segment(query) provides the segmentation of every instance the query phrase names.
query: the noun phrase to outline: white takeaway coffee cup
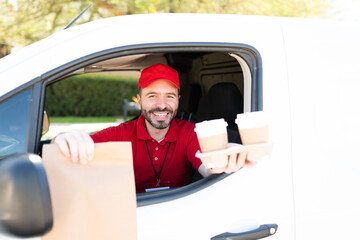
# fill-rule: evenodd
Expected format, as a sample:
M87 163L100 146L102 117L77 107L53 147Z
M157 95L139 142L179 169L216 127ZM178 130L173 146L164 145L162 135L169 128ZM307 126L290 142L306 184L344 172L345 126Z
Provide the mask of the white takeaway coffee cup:
M194 130L197 134L198 139L200 147L202 153L206 153L226 149L228 145L227 126L227 122L223 119L217 119L211 120L201 122L196 124L196 126ZM227 159L228 159L227 155L218 155L213 158L208 158L205 163L203 158L202 160L203 162L209 168L217 167L221 168L227 166Z
M237 117L235 121L238 127L241 140L243 145L262 143L266 143L270 140L268 139L269 135L269 123L267 115L262 111L258 111L256 112L252 112L237 114Z

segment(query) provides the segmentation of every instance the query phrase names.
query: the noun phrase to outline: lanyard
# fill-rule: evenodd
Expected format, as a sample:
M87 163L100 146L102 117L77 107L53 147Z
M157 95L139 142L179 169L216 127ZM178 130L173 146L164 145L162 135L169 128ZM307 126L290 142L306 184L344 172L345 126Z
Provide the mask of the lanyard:
M151 164L157 178L157 186L160 186L160 176L162 172L166 158L171 144L171 142L169 142L169 145L163 162L159 173L158 174L154 166L151 155L149 149L148 145L145 139L145 142L147 149Z

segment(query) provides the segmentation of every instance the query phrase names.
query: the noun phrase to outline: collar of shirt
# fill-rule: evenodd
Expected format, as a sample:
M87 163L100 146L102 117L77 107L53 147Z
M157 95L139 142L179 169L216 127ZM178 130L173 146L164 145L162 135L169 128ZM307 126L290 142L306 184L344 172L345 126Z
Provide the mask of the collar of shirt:
M138 139L147 140L151 140L153 139L147 132L145 128L145 119L142 114L140 116L137 121L136 126L136 131L137 137ZM171 122L169 129L165 137L160 143L173 142L177 141L178 125L174 118Z

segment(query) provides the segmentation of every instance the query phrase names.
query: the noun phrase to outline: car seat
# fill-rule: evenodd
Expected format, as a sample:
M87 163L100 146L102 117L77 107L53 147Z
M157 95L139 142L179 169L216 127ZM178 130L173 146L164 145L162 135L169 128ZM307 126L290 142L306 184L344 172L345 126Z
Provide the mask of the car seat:
M222 82L214 85L210 88L208 94L202 98L199 102L198 110L197 115L197 122L214 119L224 118L228 125L227 129L228 133L228 142L241 143L241 141L237 126L235 122L236 116L239 113L243 113L243 97L240 92L238 88L234 83L228 82Z
M195 121L198 104L200 99L202 95L201 88L199 84L185 84L181 86L180 95L179 105L177 115L178 118L192 122L194 122Z

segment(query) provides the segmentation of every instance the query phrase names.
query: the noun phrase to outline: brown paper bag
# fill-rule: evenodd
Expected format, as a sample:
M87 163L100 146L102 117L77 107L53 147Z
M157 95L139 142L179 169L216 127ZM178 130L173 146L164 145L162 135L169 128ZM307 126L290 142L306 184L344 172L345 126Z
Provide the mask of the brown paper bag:
M44 240L56 240L79 239L93 240L104 239L137 239L136 216L136 195L133 168L131 142L109 142L107 143L95 144L95 158L86 165L75 164L61 154L57 146L53 144L44 145L43 152L43 162L45 167L50 189L52 203L54 222L52 230L41 238Z

